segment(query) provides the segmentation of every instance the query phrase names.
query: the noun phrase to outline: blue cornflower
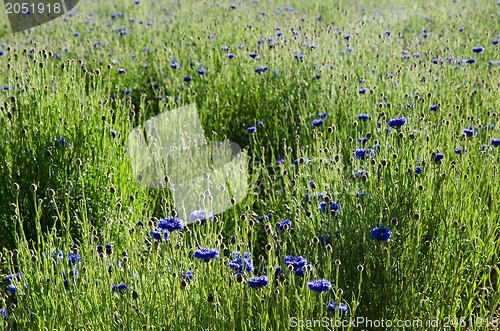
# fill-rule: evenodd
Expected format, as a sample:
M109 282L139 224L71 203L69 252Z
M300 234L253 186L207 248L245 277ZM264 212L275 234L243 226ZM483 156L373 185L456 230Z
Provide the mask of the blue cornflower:
M238 273L241 273L245 271L248 272L252 272L254 269L253 263L251 259L251 253L247 251L247 252L244 253L244 258L242 259L239 251L234 251L231 255L230 260L229 267L234 270Z
M256 124L259 126L263 126L262 127L264 126L264 122L260 121Z
M464 129L463 132L465 134L469 137L471 137L475 135L477 135L477 131L475 131L471 129Z
M362 138L358 138L357 141L357 142L362 143L363 143L363 144L368 142L368 138L366 137L360 137Z
M99 253L101 253L105 250L104 249L103 245L98 245L97 248L97 252Z
M207 73L207 69L203 68L202 68L197 71L199 75L205 75Z
M279 160L278 159L276 163L277 165L284 164L285 160L284 162L284 159L280 159Z
M496 147L500 146L500 139L494 138L493 138L491 142L492 146Z
M309 271L310 274L313 274L314 268L314 266L310 264L308 265L304 265L306 266L302 267L295 271L295 276L302 277L304 277L304 271L307 271L307 269L311 269Z
M370 150L368 149L357 149L355 152L355 159L357 159L364 160L367 155L367 151L369 154ZM371 156L373 157L373 151L370 153L372 154Z
M339 208L339 207L338 203L331 201L329 204L329 208L327 211L327 207L328 203L324 201L322 201L319 206L322 212L325 213L332 212L330 211L338 212Z
M193 278L193 273L191 271L187 270L186 272L182 271L181 276L182 274L182 278L192 280Z
M397 118L391 119L388 124L391 127L400 127L406 124L407 122L406 118L404 117L399 117Z
M476 59L468 59L464 61L466 62L464 63L471 64L475 64L477 62Z
M170 67L174 69L178 69L180 68L180 64L176 62L172 62L170 65Z
M352 36L349 34L345 36L344 39L345 40L349 40Z
M184 82L189 82L193 79L189 76L185 76L183 79Z
M361 89L357 92L361 95L362 95L368 92L369 91L368 88L364 88L362 89Z
M272 214L270 213L263 216L260 216L257 218L259 222L263 222L265 218L270 219L272 219Z
M267 276L264 275L259 277L255 276L250 278L247 283L252 288L257 288L265 286L269 285L268 284Z
M151 236L156 240L161 240L161 233L159 229L158 228L154 228L152 232L151 234L150 232L150 236Z
M120 259L116 259L118 260L114 261L114 265L116 265L119 270L122 270L122 263ZM106 262L108 263L108 272L111 273L113 269L113 263L110 261Z
M437 153L435 157L434 158L435 161L440 161L444 159L444 154L440 153Z
M21 273L7 275L6 278L6 282L9 284L11 284L12 279L15 278L19 281L20 281L20 278L24 277L24 276L23 272L19 272Z
M255 127L248 127L247 130L248 133L255 133L257 130L257 128Z
M301 268L307 264L307 260L301 256L296 257L292 256L286 256L285 259L285 263L287 266L290 265L292 266L294 270L297 270Z
M490 42L492 43L490 44L494 45L497 45L499 42L499 40L494 40Z
M215 257L219 256L219 251L216 249L200 248L195 250L194 255L195 258L202 260L205 262L210 262L210 260L215 258Z
M324 194L322 193L318 193L317 196L314 196L310 199L324 199ZM303 199L304 199L304 202L307 203L310 201L309 196L309 194L306 194ZM298 161L297 159L296 161Z
M228 46L223 46L222 48L221 46L221 51L228 52L229 52L229 48L231 47Z
M359 114L358 116L358 120L362 120L364 121L369 119L370 117L370 115L366 114Z
M277 232L281 232L285 231L285 225L287 225L289 229L290 227L291 229L291 221L289 219L285 219L285 220L280 221L275 228L275 229Z
M390 31L385 31L385 34L389 36L390 36L392 32Z
M332 301L331 301L327 303L328 307L328 311L333 312L338 311L341 313L347 313L348 311L348 307L343 303L336 303Z
M463 151L465 153L469 152L468 151L467 148L463 149L461 148L463 147L457 147L456 149L455 147L455 151L454 149L455 154L461 155Z
M294 58L300 61L303 61L304 57L302 54L296 54L295 53Z
M431 105L430 108L431 111L435 111L438 110L438 105Z
M322 74L318 73L313 76L315 79L320 79L321 77L321 75Z
M169 231L170 232L178 230L182 230L184 228L184 224L182 220L176 217L169 217L165 218L159 219L158 228Z
M264 66L265 67L259 67L254 69L255 72L261 74L259 73L263 73L266 72L268 68Z
M227 53L227 57L230 59L232 59L236 57L236 55L232 53L228 54Z
M316 292L321 293L331 290L331 283L327 280L323 280L325 279L321 280L312 281L308 283L308 287L312 290Z
M112 285L111 287L111 291L113 292L117 292L115 291L122 293L124 292L129 288L127 284L126 283L122 283L120 284Z
M126 69L120 68L118 70L117 68L117 73L120 74L125 74L126 73Z
M318 118L322 119L328 117L328 113L320 113L316 116L318 116Z
M307 158L309 157L302 157L304 158L296 159L294 160L294 164L297 165L301 164L302 163L308 164L311 161Z
M376 240L388 242L389 241L392 234L392 233L389 229L382 227L375 227L371 232L371 238Z
M56 148L60 148L58 147L65 148L66 146L70 149L72 149L72 145L71 143L67 143L66 145L66 138L62 136L59 138L59 142L56 138L54 144Z
M193 211L190 215L190 221L192 222L196 222L198 219L202 224L206 223L207 214L206 214L204 210L196 210L198 211ZM208 216L209 221L212 221L213 219L213 215L211 211L210 213L209 211Z
M473 47L472 50L474 53L483 53L484 51L484 47Z
M355 174L354 172L354 175L356 178L361 178L363 176L364 172L364 170L360 169L362 170L358 170Z
M10 284L8 287L9 292L10 292L15 295L16 293L16 287L14 285Z
M3 317L3 318L7 317L8 314L6 309L5 308L1 308L3 309L0 309L0 315L4 316Z
M415 169L415 174L418 175L420 174L422 170L420 166L417 166Z
M168 240L169 232L168 230L158 229L159 228L154 228L150 235L151 236L156 240L160 241L162 240L162 236L163 234L163 239Z
M77 261L79 263L81 263L82 259L80 254L76 254L76 255L72 252L71 251L68 255L68 260L69 266L76 265Z
M318 127L324 124L324 121L321 119L316 119L312 121L312 125L316 127Z

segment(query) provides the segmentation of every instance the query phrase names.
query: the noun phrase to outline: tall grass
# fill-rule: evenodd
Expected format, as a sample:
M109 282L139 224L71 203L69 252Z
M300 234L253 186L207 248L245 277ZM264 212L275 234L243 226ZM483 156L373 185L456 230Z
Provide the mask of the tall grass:
M468 1L403 4L365 1L351 4L293 1L286 4L251 2L164 2L118 3L93 1L80 4L72 14L21 34L11 35L1 32L0 79L3 104L0 111L0 211L1 268L4 275L23 274L4 283L0 308L6 307L3 327L15 329L216 329L289 329L292 319L340 321L359 318L398 321L422 320L421 329L441 329L451 321L455 329L496 327L499 301L499 151L491 139L500 138L498 118L500 70L498 61L498 31L489 24L498 21L500 6L487 1ZM205 224L193 223L159 241L151 236L160 219L176 214L169 189L145 189L136 182L128 157L127 134L153 116L189 104L196 104L207 139L235 141L249 151L249 192L244 200ZM234 251L250 252L255 270L238 276L228 265ZM302 256L308 261L301 277L285 265L285 256ZM193 257L199 247L219 249L219 256L207 263ZM329 279L332 289L319 295L308 288L309 281ZM249 277L267 275L268 285L256 290L248 286ZM387 242L370 237L375 227L387 228L393 233ZM345 303L348 313L328 312L327 302ZM405 116L407 124L388 130L389 119ZM338 202L337 212L322 212L319 203ZM321 127L310 124L322 113L328 113ZM281 232L276 223L287 219L292 223ZM113 250L99 254L97 246L110 244ZM369 325L347 325L343 329L371 329ZM112 291L112 285L127 284L126 291ZM358 149L366 149L366 158L355 157ZM189 269L194 274L191 281L181 276ZM486 47L483 53L472 53L474 46ZM463 59L477 59L476 64L463 63ZM369 114L369 120L358 119L359 114ZM434 159L437 153L445 155L441 162ZM256 127L256 133L247 133L247 127ZM437 328L428 323L439 320ZM472 128L472 137L463 131Z

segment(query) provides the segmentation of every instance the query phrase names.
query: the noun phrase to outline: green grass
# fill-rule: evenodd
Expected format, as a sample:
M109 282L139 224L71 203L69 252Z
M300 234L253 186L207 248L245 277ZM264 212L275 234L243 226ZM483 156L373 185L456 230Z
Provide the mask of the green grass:
M6 308L8 314L1 322L6 329L176 329L213 330L290 329L290 319L307 320L363 318L396 321L422 320L422 329L442 329L456 317L454 329L484 330L486 318L493 329L499 317L499 149L491 146L493 138L500 138L499 108L500 66L488 62L500 60L497 28L500 6L490 1L427 2L422 1L335 3L325 1L257 2L194 2L117 3L96 1L80 3L73 15L15 35L0 29L0 83L10 89L1 90L0 125L0 220L1 270L4 275L22 272L24 276L12 281L17 293L11 294L6 281L1 288L0 308ZM207 139L234 141L249 152L249 191L244 200L206 224L191 224L170 234L168 241L155 242L149 235L159 219L170 216L175 209L169 189L147 189L138 185L128 157L127 134L153 116L190 104L196 104ZM228 266L231 251L251 251L255 272L243 274L241 284ZM302 256L314 267L301 278L285 267L284 256ZM341 205L336 215L322 213L319 206L322 199L303 200L319 193L330 194L329 199ZM218 248L221 255L207 264L193 257L196 247ZM327 278L333 287L320 295L308 289L308 281ZM251 276L268 275L269 285L255 291L246 284ZM392 230L390 241L380 242L370 238L375 226ZM348 314L330 313L325 306L330 300L348 305ZM408 121L402 128L385 132L389 119L404 116ZM355 149L376 147L372 158L355 159ZM80 253L82 261L70 272L68 253ZM291 229L277 233L275 224L285 219L291 220ZM322 127L310 125L319 113L329 113ZM98 254L97 245L113 244L113 254ZM127 283L125 293L111 292L111 284ZM181 272L192 270L193 280L183 284ZM284 283L273 275L278 265L284 273ZM439 152L446 156L439 165L430 158ZM62 250L64 258L53 263L51 255ZM470 138L462 132L470 126L478 133ZM236 57L230 60L222 48L227 45ZM471 51L476 45L486 48L480 55ZM460 64L462 59L477 59L477 64ZM319 237L329 237L329 246L318 243ZM372 116L366 121L357 120L362 112ZM259 222L257 218L271 212L272 218ZM469 151L461 155L454 153L457 146ZM265 66L269 69L260 75L253 70ZM180 64L179 70L170 68L172 60ZM255 134L246 133L250 126L258 127ZM65 146L53 144L65 136ZM198 75L199 68L207 68L207 75ZM357 139L370 136L365 146ZM413 174L417 165L423 169L420 175ZM188 74L193 79L188 84L182 80ZM293 164L302 157L311 162ZM343 330L363 329L350 325ZM428 37L418 37L428 28ZM426 324L437 319L439 326ZM293 57L302 53L303 62ZM118 11L125 16L110 17ZM429 108L439 103L437 112ZM248 54L258 52L256 60Z

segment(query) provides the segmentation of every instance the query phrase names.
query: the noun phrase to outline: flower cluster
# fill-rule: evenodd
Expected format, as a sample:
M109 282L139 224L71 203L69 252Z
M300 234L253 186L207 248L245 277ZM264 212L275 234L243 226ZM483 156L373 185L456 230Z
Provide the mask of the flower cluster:
M253 263L251 259L251 253L247 251L247 252L244 253L244 257L242 259L239 251L233 251L230 257L230 260L229 267L238 273L247 272L252 272L254 269Z

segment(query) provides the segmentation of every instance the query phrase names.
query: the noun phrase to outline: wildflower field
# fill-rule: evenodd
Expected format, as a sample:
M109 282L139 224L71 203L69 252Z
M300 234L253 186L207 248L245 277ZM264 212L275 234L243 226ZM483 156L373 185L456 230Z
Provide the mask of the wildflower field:
M500 2L483 0L409 1L254 1L86 0L50 23L12 34L6 14L0 15L0 294L0 325L7 330L291 330L493 330L500 327L500 174ZM160 184L143 186L146 175L135 170L132 156L144 151L130 146L132 131L147 135L151 119L170 114L187 114L187 109L195 110L203 131L196 142L230 142L242 148L244 171L232 172L245 187L239 191L221 184L219 188L228 198L229 207L216 211L214 193L207 189L196 196L202 205L181 212L175 196L179 186L173 179L188 172L208 184L215 178L186 158L174 173L162 172Z

